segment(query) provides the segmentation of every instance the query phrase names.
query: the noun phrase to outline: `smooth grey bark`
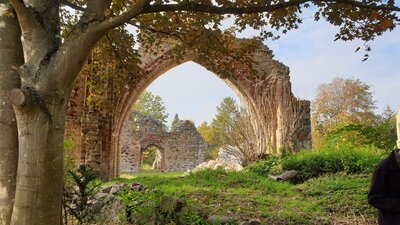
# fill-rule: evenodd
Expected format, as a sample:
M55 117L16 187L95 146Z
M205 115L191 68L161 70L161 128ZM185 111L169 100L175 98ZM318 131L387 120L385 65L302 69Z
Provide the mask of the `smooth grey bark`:
M18 74L21 79L21 86L9 91L9 99L13 106L17 120L19 151L15 199L11 220L11 225L57 225L61 224L61 207L63 184L63 146L66 110L67 103L72 90L73 84L94 45L110 30L120 25L143 12L144 7L149 4L150 0L139 0L131 9L117 17L103 21L105 12L111 2L110 0L88 1L94 4L87 4L87 12L62 44L59 39L59 1L47 0L10 0L17 14L20 28L24 59L24 64L18 68Z
M99 29L98 22L87 24L81 28L77 28L62 44L57 42L58 33L54 31L53 21L59 18L47 19L45 15L39 15L16 0L14 7L18 14L18 18L22 33L24 56L25 63L18 71L21 81L20 87L9 91L9 100L12 102L17 119L19 147L19 153L15 200L12 214L11 225L27 224L34 225L61 225L61 214L63 183L63 148L66 110L69 97L75 80L86 60L87 56L96 43L105 33L106 29ZM45 8L44 12L49 12L53 6L49 1L47 6L40 5L36 8L36 1L25 1L32 3L30 7L35 7L36 12ZM43 25L40 21L51 21L48 25Z
M19 146L18 172L17 177L16 194L11 224L19 225L24 224L38 225L45 224L60 224L61 218L61 204L63 185L63 145L66 103L68 98L58 99L59 96L47 98L46 110L44 109L36 99L28 99L33 97L26 93L25 94L26 101L24 106L14 106L18 122Z
M13 207L15 191L18 155L18 137L16 120L13 108L7 97L10 90L20 86L20 80L16 69L23 64L23 59L22 46L20 41L20 28L16 17L11 7L0 2L0 138L0 223L1 225L10 224L10 221Z

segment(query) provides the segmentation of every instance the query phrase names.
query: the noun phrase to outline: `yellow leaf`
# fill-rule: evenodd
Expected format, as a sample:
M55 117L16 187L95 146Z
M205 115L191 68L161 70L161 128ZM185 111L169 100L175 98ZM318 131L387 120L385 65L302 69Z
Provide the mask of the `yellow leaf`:
M387 29L393 26L393 20L391 19L384 19L380 21L380 27L383 29Z

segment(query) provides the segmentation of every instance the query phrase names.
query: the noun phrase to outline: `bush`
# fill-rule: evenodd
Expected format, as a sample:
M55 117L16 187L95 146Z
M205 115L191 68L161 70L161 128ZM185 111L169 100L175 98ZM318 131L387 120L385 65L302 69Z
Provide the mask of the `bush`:
M280 167L279 162L279 158L275 157L268 157L268 158L257 161L250 164L246 167L246 170L252 172L262 176L266 176L270 173L274 173Z
M300 172L300 177L303 181L327 173L345 172L346 173L371 173L374 169L376 165L387 153L373 147L355 147L349 144L342 144L339 146L328 146L324 148L311 151L303 151L286 157L282 159L282 168L285 170L296 170Z
M64 187L63 199L64 215L64 219L67 225L68 221L73 223L76 222L79 224L89 223L94 220L95 216L95 204L94 206L95 194L97 193L101 183L97 178L93 171L91 167L87 165L81 165L75 170L68 170L67 175L66 173L68 183Z
M136 224L140 225L149 224L188 224L201 225L206 224L204 219L200 214L198 210L189 206L183 201L173 196L167 195L158 189L157 188L144 190L139 192L127 187L116 193L117 198L123 202L126 205L125 220L131 224Z
M134 224L146 224L151 223L155 221L156 210L160 203L160 199L163 194L157 189L148 189L143 192L137 192L127 187L117 193L116 194L117 198L123 202L126 206L126 220Z
M326 141L335 143L340 142L344 142L351 143L356 146L373 146L377 148L384 149L390 149L395 148L396 144L396 138L395 121L389 121L391 120L377 124L370 125L360 124L349 124L345 126L341 127L325 137Z

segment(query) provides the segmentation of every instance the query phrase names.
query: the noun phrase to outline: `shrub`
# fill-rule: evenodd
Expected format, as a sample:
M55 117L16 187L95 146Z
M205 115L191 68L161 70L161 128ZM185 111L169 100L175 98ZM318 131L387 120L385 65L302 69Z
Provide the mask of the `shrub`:
M135 191L128 187L127 187L116 193L117 198L123 202L126 207L125 220L132 224L144 225L145 224L188 224L199 225L206 224L204 219L196 208L190 207L186 203L175 197L167 195L158 189L157 188L151 189L146 189L143 191Z
M282 168L285 170L295 170L299 171L301 180L306 180L313 177L316 177L322 174L329 173L343 172L348 173L369 173L373 171L376 165L384 156L387 153L373 147L355 147L350 144L340 144L340 146L328 146L322 149L310 151L304 151L290 155L282 159Z
M262 176L266 176L270 173L274 173L279 167L279 158L275 157L269 157L258 161L256 161L248 165L246 168L247 171L253 172L257 174Z
M117 198L123 202L126 207L126 220L134 224L146 224L151 223L155 221L156 210L160 203L160 199L162 195L161 191L157 189L147 189L142 192L135 191L127 187L117 193L116 194Z
M77 170L68 170L67 177L69 182L65 184L64 191L63 201L64 213L64 218L66 222L72 218L80 224L88 223L94 220L95 216L95 204L94 206L95 194L97 193L100 186L100 181L98 180L90 166L86 165L80 165Z
M395 121L388 120L388 121L377 124L370 125L360 124L349 124L345 126L341 127L325 137L326 141L335 143L339 142L343 142L352 143L356 146L374 146L381 149L390 149L394 148L396 144L396 140Z

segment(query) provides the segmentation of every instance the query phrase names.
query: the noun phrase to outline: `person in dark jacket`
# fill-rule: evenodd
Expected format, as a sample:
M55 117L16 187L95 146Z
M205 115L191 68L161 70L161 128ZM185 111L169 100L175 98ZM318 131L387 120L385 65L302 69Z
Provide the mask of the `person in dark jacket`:
M369 204L378 209L378 221L379 225L400 225L400 153L399 149L398 149L391 152L389 156L382 160L377 166L372 177L370 189L368 195L368 200Z

